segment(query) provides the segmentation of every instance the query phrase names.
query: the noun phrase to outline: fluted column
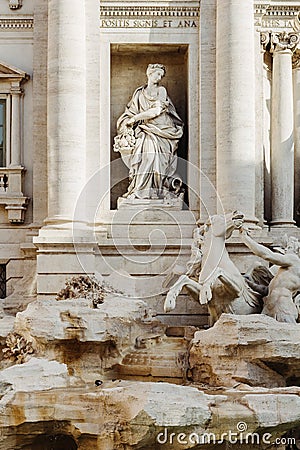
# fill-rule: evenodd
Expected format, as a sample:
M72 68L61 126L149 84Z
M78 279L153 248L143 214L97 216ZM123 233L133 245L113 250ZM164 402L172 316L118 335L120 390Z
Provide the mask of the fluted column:
M294 225L293 215L294 201L294 122L293 99L292 54L299 41L299 36L294 33L271 33L271 51L273 59L272 94L271 131L271 175L272 205L272 226L283 227Z
M217 189L225 211L236 209L242 210L245 214L247 222L257 222L255 215L255 146L256 142L255 125L255 82L254 19L253 0L217 0L217 97L216 101L217 107Z
M11 161L10 165L15 167L21 165L21 99L22 91L20 87L20 83L15 83L17 84L12 84L11 89L11 109L12 107L11 116L12 117L11 124Z
M57 224L72 221L77 197L84 185L85 178L86 96L85 57L85 2L81 0L49 0L48 7L48 132L48 184L49 188L48 199L48 224Z

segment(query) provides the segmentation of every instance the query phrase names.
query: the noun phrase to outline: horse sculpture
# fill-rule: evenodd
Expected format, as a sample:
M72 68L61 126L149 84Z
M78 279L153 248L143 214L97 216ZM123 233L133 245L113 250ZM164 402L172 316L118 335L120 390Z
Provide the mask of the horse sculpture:
M212 324L219 318L222 313L245 314L249 314L260 313L262 309L262 294L252 289L229 257L227 250L225 246L225 242L232 234L234 230L240 228L243 223L244 217L243 213L236 212L225 215L213 215L198 231L198 235L201 241L201 249L202 255L201 268L196 279L194 272L190 269L178 279L170 289L167 295L164 306L165 313L174 309L176 305L176 300L181 291L185 287L193 297L197 297L202 305L207 303ZM199 254L197 259L199 268Z

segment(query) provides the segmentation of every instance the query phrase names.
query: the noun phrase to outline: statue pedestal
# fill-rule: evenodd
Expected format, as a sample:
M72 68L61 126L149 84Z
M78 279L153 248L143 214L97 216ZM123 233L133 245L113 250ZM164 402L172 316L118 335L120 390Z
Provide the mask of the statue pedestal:
M133 199L129 198L119 197L117 201L117 210L124 209L151 209L160 208L170 210L174 210L179 211L183 209L183 199L180 195L179 197L175 197L166 199L167 198L161 199L141 199L135 198Z

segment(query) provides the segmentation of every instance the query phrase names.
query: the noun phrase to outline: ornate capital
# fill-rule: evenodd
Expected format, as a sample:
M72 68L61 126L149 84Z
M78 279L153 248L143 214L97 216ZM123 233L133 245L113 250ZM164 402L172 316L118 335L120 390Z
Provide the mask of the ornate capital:
M272 53L289 50L293 53L295 51L300 40L300 34L295 32L289 33L285 31L284 31L282 32L271 32L270 35L270 52Z
M12 10L20 9L22 6L22 0L9 0L9 8Z

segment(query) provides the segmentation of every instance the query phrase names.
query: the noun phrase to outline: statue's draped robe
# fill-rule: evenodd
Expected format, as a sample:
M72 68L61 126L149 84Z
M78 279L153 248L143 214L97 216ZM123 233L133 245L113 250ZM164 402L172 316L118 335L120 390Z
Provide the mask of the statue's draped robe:
M179 140L182 136L183 132L183 123L177 113L173 104L169 98L164 102L152 98L145 93L144 87L139 87L135 92L124 113L119 119L117 123L118 135L124 131L128 120L137 114L148 110L159 105L162 106L163 110L160 115L155 118L139 121L135 129L136 142L130 157L129 164L130 170L129 175L130 183L126 196L132 195L138 198L155 198L157 195L162 196L164 181L175 173L177 165L177 161L176 152Z

